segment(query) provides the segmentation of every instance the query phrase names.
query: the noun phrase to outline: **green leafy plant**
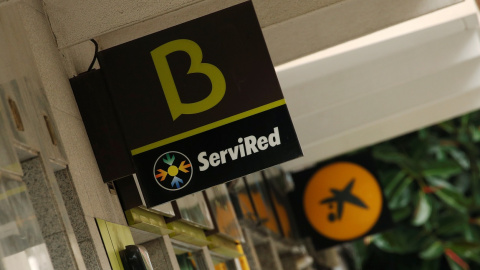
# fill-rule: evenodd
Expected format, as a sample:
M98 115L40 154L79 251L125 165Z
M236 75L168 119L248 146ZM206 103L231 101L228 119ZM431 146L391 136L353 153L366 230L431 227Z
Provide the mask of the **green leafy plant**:
M475 269L480 269L480 112L475 112L374 146L369 149L377 165L378 176L383 185L385 194L395 225L393 229L353 243L357 254L357 269Z

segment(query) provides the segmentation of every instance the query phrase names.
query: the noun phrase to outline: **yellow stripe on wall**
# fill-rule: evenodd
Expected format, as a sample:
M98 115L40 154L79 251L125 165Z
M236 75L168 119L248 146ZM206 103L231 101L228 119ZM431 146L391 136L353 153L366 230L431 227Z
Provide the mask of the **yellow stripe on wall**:
M24 185L13 189L8 190L4 193L1 193L0 196L0 200L2 200L19 193L26 192L26 186Z
M236 115L226 118L186 132L178 134L168 138L147 145L142 147L137 148L131 151L132 155L137 155L150 150L172 143L216 128L248 117L267 111L286 104L285 99L280 100L276 101Z

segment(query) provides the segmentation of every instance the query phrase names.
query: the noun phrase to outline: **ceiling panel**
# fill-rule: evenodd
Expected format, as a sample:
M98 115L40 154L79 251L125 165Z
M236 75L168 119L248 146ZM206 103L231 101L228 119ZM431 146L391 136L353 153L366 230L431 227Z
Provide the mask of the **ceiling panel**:
M277 73L282 86L305 157L283 164L286 170L297 170L311 165L316 162L385 140L462 114L480 108L480 102L468 99L480 96L480 37L478 27L478 19L475 10L469 10L466 14L457 16L425 28L417 28L406 34L352 49L348 52L317 59L285 69L278 68ZM334 70L326 74L319 72L317 78L308 73L304 79L298 70L326 70L331 63L338 63ZM375 57L364 57L372 51L377 51ZM296 77L296 84L290 81L291 76ZM350 61L344 61L347 56Z

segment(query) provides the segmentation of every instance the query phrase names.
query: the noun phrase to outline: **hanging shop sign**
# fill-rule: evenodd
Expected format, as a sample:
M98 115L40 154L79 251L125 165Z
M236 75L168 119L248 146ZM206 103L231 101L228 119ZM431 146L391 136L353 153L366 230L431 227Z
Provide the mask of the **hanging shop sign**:
M103 51L98 53L100 64L133 165L138 183L147 206L154 206L183 196L298 157L302 155L298 140L257 19L251 2L246 2Z
M292 175L295 181L295 191L289 195L295 211L296 218L300 227L299 231L306 237L311 237L313 243L317 249L329 247L345 241L350 241L391 227L392 223L389 211L380 185L369 166L365 166L365 158L359 163L350 161L338 161L321 165Z

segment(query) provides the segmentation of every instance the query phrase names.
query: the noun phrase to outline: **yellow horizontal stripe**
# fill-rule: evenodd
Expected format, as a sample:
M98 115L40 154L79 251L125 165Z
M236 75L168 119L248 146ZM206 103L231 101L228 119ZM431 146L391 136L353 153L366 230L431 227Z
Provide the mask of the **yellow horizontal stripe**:
M26 187L27 186L23 185L22 186L8 190L5 192L0 194L0 200L2 200L8 198L10 196L17 195L15 194L21 193L26 191Z
M266 111L286 104L285 99L280 100L276 101L236 115L226 118L186 132L181 133L165 139L135 149L131 151L132 155L136 155L171 143L193 136L213 129L222 126Z

